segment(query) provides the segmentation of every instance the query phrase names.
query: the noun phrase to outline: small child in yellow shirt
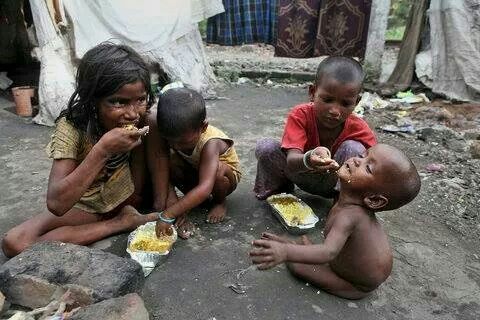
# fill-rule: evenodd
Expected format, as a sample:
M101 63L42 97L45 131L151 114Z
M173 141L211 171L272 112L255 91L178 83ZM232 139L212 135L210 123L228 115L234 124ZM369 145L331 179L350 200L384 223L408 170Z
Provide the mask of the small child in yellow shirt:
M187 212L211 197L214 204L207 215L207 223L217 223L223 221L226 214L226 197L235 190L241 176L238 157L233 146L233 140L220 130L209 124L206 118L206 110L204 98L195 91L184 87L180 83L181 87L164 88L159 98L157 110L152 112L149 116L150 132L147 143L149 165L152 175L154 194L158 195L154 200L154 209L160 211L156 229L158 235L169 233L171 225L176 224L179 236L186 239L190 236L193 230L193 224L187 220ZM185 195L181 199L177 198L174 187L178 188Z

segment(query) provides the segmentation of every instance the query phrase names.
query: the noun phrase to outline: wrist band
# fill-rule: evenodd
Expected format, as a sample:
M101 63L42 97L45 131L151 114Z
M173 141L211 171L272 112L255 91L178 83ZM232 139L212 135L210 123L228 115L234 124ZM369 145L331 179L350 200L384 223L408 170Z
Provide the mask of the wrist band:
M174 218L167 218L163 217L163 215L164 211L162 211L157 213L158 219L163 222L168 224L172 224L174 223L176 219Z
M309 158L312 152L312 150L310 150L306 152L303 156L303 163L305 167L306 168L310 170L314 170L314 168L313 168L309 165L307 161L307 157Z

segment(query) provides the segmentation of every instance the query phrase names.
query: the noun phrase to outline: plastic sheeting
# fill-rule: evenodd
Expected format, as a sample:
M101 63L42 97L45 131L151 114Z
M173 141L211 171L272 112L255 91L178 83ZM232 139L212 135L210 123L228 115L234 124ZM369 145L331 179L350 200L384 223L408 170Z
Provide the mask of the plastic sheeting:
M74 90L75 79L74 78L74 68L71 61L70 50L68 43L61 34L58 34L50 15L46 2L43 0L31 0L30 3L39 47L34 50L34 52L41 64L38 92L39 100L39 113L32 119L36 123L49 126L53 126L55 120L63 109L66 107L69 99Z
M86 0L63 0L63 6L69 19L69 36L73 41L74 45L72 49L57 33L44 0L32 0L32 11L37 28L37 36L41 44L39 56L41 63L41 70L39 90L40 100L40 114L33 120L39 124L52 125L58 115L66 106L73 89L74 74L71 55L81 58L85 52L97 44L108 40L129 45L142 55L150 62L159 64L172 80L180 80L206 96L212 95L212 88L215 78L206 57L201 37L199 33L197 22L224 11L221 0L197 0L183 1L181 6L177 0L104 0L100 1Z
M193 25L192 20L191 1L185 1L180 7L177 0L138 0L134 1L128 0L104 0L100 1L70 0L64 0L65 13L70 17L74 32L75 54L79 59L92 47L108 39L116 39L140 52L154 50L177 39L192 30Z
M447 97L459 100L480 102L480 0L436 0L431 2L428 12L431 30L430 35L432 68L431 69L431 87L434 92L446 95ZM426 75L424 72L419 78Z
M203 97L210 97L215 95L213 88L215 81L215 77L207 59L201 37L197 27L195 29L171 43L160 48L142 53L148 62L157 62L170 77L172 81L180 81L192 88L202 93Z

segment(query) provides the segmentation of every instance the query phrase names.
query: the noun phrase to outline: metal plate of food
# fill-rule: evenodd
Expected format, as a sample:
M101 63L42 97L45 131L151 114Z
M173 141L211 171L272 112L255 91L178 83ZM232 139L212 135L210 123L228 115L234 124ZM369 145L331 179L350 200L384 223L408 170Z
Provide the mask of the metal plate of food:
M173 232L172 235L159 238L158 239L155 233L155 228L156 222L149 222L140 226L128 235L127 248L126 250L132 258L141 264L145 276L151 273L154 267L158 264L165 261L174 244L177 239L177 231L172 227Z
M280 193L282 194L272 195L266 199L267 203L271 206L275 215L289 232L293 234L303 234L308 232L314 228L319 219L314 213L310 206L292 194Z

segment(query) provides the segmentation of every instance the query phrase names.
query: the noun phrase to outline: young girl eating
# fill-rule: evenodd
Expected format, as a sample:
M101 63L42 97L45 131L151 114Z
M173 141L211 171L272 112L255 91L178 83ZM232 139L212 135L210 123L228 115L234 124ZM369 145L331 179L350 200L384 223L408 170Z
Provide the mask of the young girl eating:
M67 109L62 112L56 122L56 127L47 149L49 156L53 161L50 173L47 195L47 212L42 213L11 229L5 236L2 242L2 249L7 257L15 256L32 244L39 241L52 240L87 245L113 234L133 229L140 225L158 219L155 214L140 215L134 207L140 205L145 178L144 152L141 137L147 133L149 127L145 125L145 116L154 101L154 96L150 84L150 75L147 65L137 53L128 46L109 43L102 43L88 51L81 60L76 77L76 89L70 99Z

